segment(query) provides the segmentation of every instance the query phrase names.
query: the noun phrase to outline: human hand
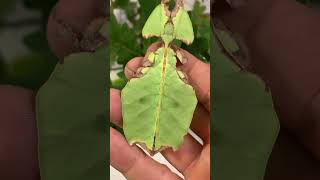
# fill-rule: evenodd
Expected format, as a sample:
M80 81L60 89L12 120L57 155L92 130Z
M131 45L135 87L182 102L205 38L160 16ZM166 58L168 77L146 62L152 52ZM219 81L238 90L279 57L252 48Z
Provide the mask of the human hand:
M167 149L161 152L164 157L180 172L184 175L186 179L201 179L205 180L210 178L210 65L202 62L186 51L184 53L189 62L180 66L181 70L187 74L190 84L194 87L199 103L196 109L193 120L190 128L203 140L204 144L202 145L199 143L189 134L185 136L184 141L179 150L174 152L172 149ZM149 180L156 179L162 179L166 180L181 179L177 175L172 172L165 166L155 161L147 155L136 146L130 146L122 135L114 129L110 127L110 151L111 165L120 171L125 176L129 179ZM111 88L110 95L110 117L111 121L119 126L122 126L120 91ZM132 78L135 72L138 68L143 58L141 56L130 60L125 69L125 73L128 78ZM149 47L148 51L153 51L158 48L159 43L154 43Z

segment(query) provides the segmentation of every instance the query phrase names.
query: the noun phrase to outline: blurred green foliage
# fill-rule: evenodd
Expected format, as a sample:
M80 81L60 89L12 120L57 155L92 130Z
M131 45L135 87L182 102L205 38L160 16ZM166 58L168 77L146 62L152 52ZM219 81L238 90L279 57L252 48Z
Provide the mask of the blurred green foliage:
M57 62L57 58L52 53L49 48L46 33L46 26L51 10L58 0L4 0L0 2L0 34L5 30L9 31L18 28L36 27L34 31L25 35L21 40L21 42L16 42L17 44L22 43L30 51L26 54L18 54L12 59L6 59L0 58L0 84L8 84L20 86L36 90L47 80ZM17 20L7 20L10 15L15 13L15 8L18 3L22 4L26 10L40 15L34 18L17 17ZM12 24L16 24L13 27Z
M143 39L141 32L144 24L154 8L160 3L160 0L138 0L138 2L131 2L128 0L116 0L111 2L110 21L110 57L111 71L114 70L112 65L117 64L123 66L118 74L118 78L112 81L112 88L122 89L126 85L127 80L123 73L123 68L127 63L130 60L135 57L144 56L147 49L152 43L158 40L157 38ZM195 35L195 39L192 45L188 46L181 43L176 44L190 52L200 59L206 62L210 61L209 49L210 39L210 18L209 14L204 14L205 6L197 0L193 7L193 10L189 12L190 17L193 23ZM119 22L113 12L117 11L121 10L127 17L127 21L123 22Z

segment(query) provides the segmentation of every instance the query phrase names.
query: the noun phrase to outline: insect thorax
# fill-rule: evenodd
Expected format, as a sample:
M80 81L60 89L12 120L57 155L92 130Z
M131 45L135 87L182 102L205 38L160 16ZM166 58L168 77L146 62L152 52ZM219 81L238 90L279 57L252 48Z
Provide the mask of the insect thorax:
M164 29L162 36L161 34L162 39L167 46L171 41L175 40L174 39L174 26L171 21L168 21L165 26Z

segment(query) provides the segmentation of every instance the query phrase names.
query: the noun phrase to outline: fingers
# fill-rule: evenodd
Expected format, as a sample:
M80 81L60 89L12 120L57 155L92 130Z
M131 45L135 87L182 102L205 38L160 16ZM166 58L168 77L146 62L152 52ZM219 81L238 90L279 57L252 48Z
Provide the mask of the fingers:
M139 67L141 67L141 63L143 59L143 57L138 57L134 58L128 62L125 68L124 72L127 78L130 79L134 77L136 72Z
M128 62L128 63L125 68L124 72L125 72L126 77L130 79L134 77L137 70L141 65L142 60L146 57L148 57L149 53L152 52L156 51L161 45L163 43L159 42L154 42L156 43L151 44L147 50L146 56L144 57L138 57L134 58Z
M126 141L122 135L114 129L110 128L110 149L111 165L122 173L127 179L131 179L136 180L134 179L145 180L156 180L160 179L167 180L181 180L178 176L170 171L166 166L158 163L145 154L136 146L130 146Z
M35 180L40 179L37 154L37 133L34 109L34 96L32 91L21 88L10 86L0 86L0 162L0 179L21 180L21 177L26 180Z
M83 33L91 21L96 18L103 16L106 16L106 11L108 3L104 0L60 0L52 11L48 23L47 33L49 44L54 53L61 59L67 55L71 53L73 45L75 39L74 34L70 32L66 32L66 27L62 26L61 21L65 24L70 25L69 31L76 31L73 33Z

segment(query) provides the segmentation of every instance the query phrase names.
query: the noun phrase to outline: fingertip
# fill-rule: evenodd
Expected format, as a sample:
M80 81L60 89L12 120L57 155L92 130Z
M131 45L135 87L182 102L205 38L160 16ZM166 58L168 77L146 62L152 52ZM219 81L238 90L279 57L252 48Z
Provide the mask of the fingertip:
M141 66L141 63L143 59L143 57L138 57L134 58L128 62L126 66L124 71L127 78L130 79L134 77L134 75L139 67Z

